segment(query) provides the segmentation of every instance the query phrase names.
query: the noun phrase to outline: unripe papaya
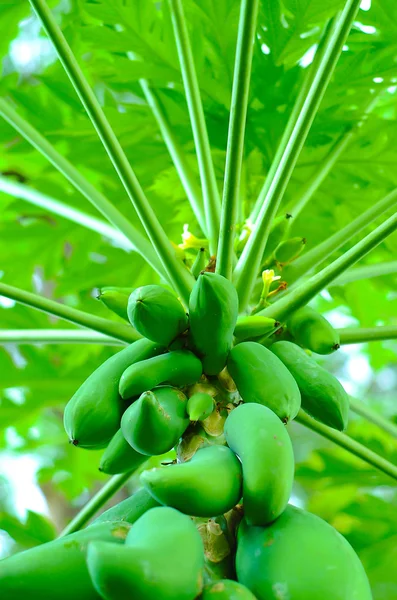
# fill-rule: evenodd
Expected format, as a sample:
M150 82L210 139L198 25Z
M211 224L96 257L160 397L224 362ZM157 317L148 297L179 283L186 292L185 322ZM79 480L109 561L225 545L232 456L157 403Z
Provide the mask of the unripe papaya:
M1 598L13 600L67 600L73 599L90 600L99 600L99 596L93 587L86 565L85 554L89 541L107 541L112 549L123 543L131 526L127 523L121 522L102 522L69 535L16 554L0 561L0 586Z
M349 407L349 401L348 396L340 382L330 373L321 366L301 348L295 344L287 341L280 341L273 344L270 349L283 362L295 379L301 392L302 408L314 418L327 425L341 431L347 427Z
M199 248L198 253L193 264L191 268L191 271L194 277L197 279L202 271L204 270L208 262L208 258L206 248L203 247Z
M332 326L322 315L310 307L306 306L296 311L288 320L287 325L288 329L298 343L304 347L318 354L329 354L336 350L340 347L340 340L338 332Z
M89 376L76 392L66 406L64 413L64 427L72 443L80 447L90 449L96 449L105 447L119 428L122 412L124 407L118 391L120 377L127 367L135 363L155 356L163 352L164 348L146 339L141 339L122 350L107 360Z
M109 443L104 453L101 458L99 470L107 474L118 474L134 470L141 466L148 458L132 448L125 439L121 430L119 429Z
M248 403L253 402L265 405L276 413L279 418L285 422L294 418L298 413L301 402L299 389L293 377L284 365L270 350L255 342L244 342L234 347L230 353L227 364L229 372L234 381L243 400Z
M106 307L119 316L128 321L127 308L128 303L128 299L133 290L133 288L116 287L112 286L101 287L99 293L98 298Z
M292 223L292 216L289 214L285 214L275 219L271 229L269 235L264 252L262 259L262 264L267 263L272 257L274 252L287 235Z
M190 340L193 348L202 361L204 374L216 375L224 368L228 354L231 348L233 340L233 334L238 314L238 298L236 289L230 281L218 274L206 272L200 275L194 286L190 296L189 305L190 327Z
M159 505L155 499L144 488L140 488L130 497L120 502L104 512L91 523L90 527L98 523L113 521L123 521L132 524L141 516L151 508L153 508Z
M264 336L264 335L272 333L280 324L274 319L258 315L251 316L239 316L234 331L234 335L238 343L245 340Z
M122 548L108 543L95 542L89 545L87 556L88 568L94 585L100 596L106 600L116 600L134 598L141 600L194 600L202 590L202 573L204 565L203 545L198 531L190 518L171 508L159 507L147 511L132 527L133 531Z
M201 600L256 600L256 598L248 588L234 580L223 579L212 584L204 588L201 598Z
M245 518L250 525L265 525L278 518L288 504L292 489L294 474L294 455L291 441L285 427L275 413L265 406L254 403L241 405L231 412L226 421L224 431L227 444L239 458L242 464L243 476L243 502Z
M137 401L132 404L124 413L121 422L121 429L125 439L136 452L150 456L164 454L173 448L189 425L189 421L186 410L187 399L183 392L175 388L167 386L161 386L152 391L144 392Z
M165 505L171 506L189 515L201 517L210 517L225 513L238 503L241 497L242 475L240 462L232 451L224 446L210 446L199 449L189 461L179 464L147 470L141 474L141 482L157 501Z
M212 396L206 393L202 392L197 392L190 397L187 403L187 413L190 420L194 422L205 419L213 412L215 405L214 401Z
M361 562L348 542L330 525L315 515L289 505L282 515L267 527L250 527L244 519L239 526L236 560L236 568L238 581L247 586L259 600L276 600L283 598L294 600L372 600L371 590Z
M147 285L136 289L129 297L127 311L129 321L137 331L147 338L158 343L168 346L173 340L187 328L188 320L185 310L178 298L170 290L158 285Z
M306 239L299 237L294 237L286 240L279 245L276 249L274 254L276 261L282 265L289 264L287 263L291 262L301 254L305 247L306 243Z
M202 365L199 359L191 352L187 350L176 350L133 364L122 373L119 384L119 391L122 398L127 399L141 394L146 391L150 390L159 385L164 383L180 387L192 384L198 380L202 374Z

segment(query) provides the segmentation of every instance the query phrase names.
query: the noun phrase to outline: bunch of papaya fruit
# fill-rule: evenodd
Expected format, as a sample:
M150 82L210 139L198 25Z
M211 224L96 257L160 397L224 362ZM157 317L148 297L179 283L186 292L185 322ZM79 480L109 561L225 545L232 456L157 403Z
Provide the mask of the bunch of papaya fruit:
M281 324L258 314L238 316L238 294L230 281L211 271L200 270L186 308L170 289L160 285L148 285L137 289L109 288L102 290L101 299L120 316L127 319L142 337L107 360L85 381L65 407L64 422L69 439L77 448L104 449L99 468L107 475L140 470L140 489L126 500L105 512L85 529L11 557L0 563L1 598L53 600L135 599L148 600L210 600L370 600L372 596L363 567L351 546L334 528L316 516L289 504L294 477L294 452L286 425L302 410L331 427L342 430L346 427L349 404L347 395L339 381L318 364L310 353L329 354L339 347L338 335L328 322L312 308L304 307L290 316L281 336L276 334ZM166 455L174 450L175 459L146 470L144 463L154 456Z

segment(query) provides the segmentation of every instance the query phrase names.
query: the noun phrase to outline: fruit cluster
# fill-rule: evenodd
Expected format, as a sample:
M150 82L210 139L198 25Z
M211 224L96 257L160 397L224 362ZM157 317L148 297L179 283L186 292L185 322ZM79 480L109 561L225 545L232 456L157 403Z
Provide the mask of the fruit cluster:
M341 431L346 425L349 399L340 383L311 357L307 350L325 354L338 348L337 334L323 317L307 306L293 314L281 336L276 334L281 324L258 314L238 317L238 298L233 284L216 273L201 271L190 296L188 314L178 298L164 286L150 285L130 291L107 290L109 303L127 318L143 337L105 362L84 383L65 407L64 426L74 446L91 449L105 448L99 469L110 474L129 472L143 465L152 456L160 456L176 448L177 461L141 472L141 489L132 497L110 509L86 529L7 559L0 564L0 590L11 598L92 599L193 600L197 598L277 600L371 600L371 591L360 561L346 540L332 527L314 515L289 505L294 475L294 453L286 425L302 409L324 423Z

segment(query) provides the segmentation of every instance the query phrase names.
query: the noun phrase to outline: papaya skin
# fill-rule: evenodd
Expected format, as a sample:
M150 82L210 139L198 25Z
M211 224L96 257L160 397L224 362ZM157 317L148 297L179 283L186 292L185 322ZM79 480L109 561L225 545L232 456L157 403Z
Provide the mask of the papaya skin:
M117 548L119 544L123 544L131 526L124 522L102 522L72 534L19 553L0 561L0 589L2 598L16 600L68 600L74 599L89 600L98 600L100 597L95 590L91 582L86 565L85 554L88 544L92 541L107 542L112 549Z
M234 580L222 579L204 588L201 598L201 600L256 600L256 598L249 589L240 583Z
M291 262L301 254L305 247L306 243L306 239L299 237L294 237L288 239L280 244L275 251L274 256L276 261L281 265L285 265Z
M153 497L161 504L171 506L186 514L199 517L210 517L222 514L234 507L241 500L242 474L240 462L231 450L225 446L215 445L198 449L191 460L182 463L148 470L142 473L140 477L141 482Z
M119 391L122 398L127 399L138 396L144 392L150 390L159 385L166 383L170 385L180 387L193 384L202 376L202 365L199 359L191 352L187 350L175 350L131 365L122 373L119 384Z
M147 459L147 456L141 454L132 448L125 439L121 430L119 429L109 443L104 453L101 458L99 469L102 472L108 474L117 474L138 469Z
M244 402L248 403L253 402L264 405L273 410L283 422L288 422L296 416L301 405L301 401L299 389L294 379L286 367L270 350L254 341L240 343L231 350L227 363L228 371L233 379Z
M234 335L238 343L246 340L261 337L272 332L281 324L274 319L257 315L253 315L251 316L239 316L234 331Z
M268 527L250 527L243 518L239 528L236 561L237 580L247 586L259 600L372 600L371 590L362 564L353 549L343 536L327 523L315 515L289 505L282 515Z
M197 255L192 265L191 270L192 275L197 279L202 271L204 270L208 262L209 257L207 251L205 247L201 247L198 251Z
M325 355L331 353L340 348L340 338L338 333L326 319L319 313L310 307L305 306L294 313L287 321L287 328L295 339L298 344L318 354Z
M132 524L149 509L160 505L157 502L144 488L140 488L130 497L122 501L104 512L100 515L89 525L90 527L96 524L111 521L122 521Z
M120 427L120 421L124 406L118 391L120 377L127 367L137 362L154 357L164 352L164 348L144 338L132 344L107 360L91 374L76 392L66 406L64 413L64 426L71 442L78 447L89 449L96 449L105 447Z
M215 407L215 404L212 396L206 393L202 392L197 392L190 397L187 404L187 412L190 420L194 422L203 420L210 416L213 411Z
M292 223L292 215L287 213L276 218L273 223L264 252L262 259L262 264L267 264L272 258L275 250L282 242L288 234L290 228Z
M202 272L196 282L191 293L189 301L189 312L190 324L189 339L191 347L202 360L204 373L208 375L217 375L225 366L228 354L232 346L234 329L236 324L238 313L238 299L237 292L232 283L225 278L215 273Z
M134 288L122 288L109 286L101 288L99 293L98 298L107 308L128 322L127 307L128 303L128 299L130 295Z
M294 475L294 455L291 441L285 427L275 413L265 406L259 404L251 403L241 405L231 412L226 421L224 432L227 444L241 460L243 473L243 504L246 521L251 525L259 525L263 526L275 520L283 511L286 507L291 494Z
M293 343L286 341L280 341L273 344L270 349L285 365L294 377L301 392L302 408L314 418L327 425L341 431L347 428L349 407L349 401L348 396L340 382L320 365L300 347Z
M168 507L158 507L148 511L132 525L133 533L127 539L124 546L115 548L112 544L100 542L90 544L87 555L88 567L94 586L104 600L119 600L123 598L136 598L140 600L193 600L200 594L202 587L202 573L204 566L204 556L203 545L198 531L190 518Z
M136 452L149 456L165 454L175 446L190 423L186 412L187 398L181 390L168 386L161 386L152 391L144 392L137 401L132 404L124 413L121 422L121 430L126 441Z
M127 312L129 321L141 335L153 341L161 344L167 346L180 334L187 329L188 323L188 318L184 308L176 296L166 288L159 285L147 285L138 288L132 292L128 300Z

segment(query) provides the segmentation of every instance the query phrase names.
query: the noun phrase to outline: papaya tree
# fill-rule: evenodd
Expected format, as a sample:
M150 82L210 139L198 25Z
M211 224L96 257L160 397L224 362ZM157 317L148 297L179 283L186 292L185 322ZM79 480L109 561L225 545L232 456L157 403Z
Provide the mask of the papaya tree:
M45 502L45 510L30 509L24 519L12 494L1 496L0 592L6 599L182 599L389 600L395 599L397 440L396 409L396 278L397 180L395 172L396 9L391 0L285 1L253 0L145 0L29 0L0 6L3 66L0 102L2 156L0 160L1 239L0 302L2 463L6 464L4 486L17 479L18 458L31 458Z

